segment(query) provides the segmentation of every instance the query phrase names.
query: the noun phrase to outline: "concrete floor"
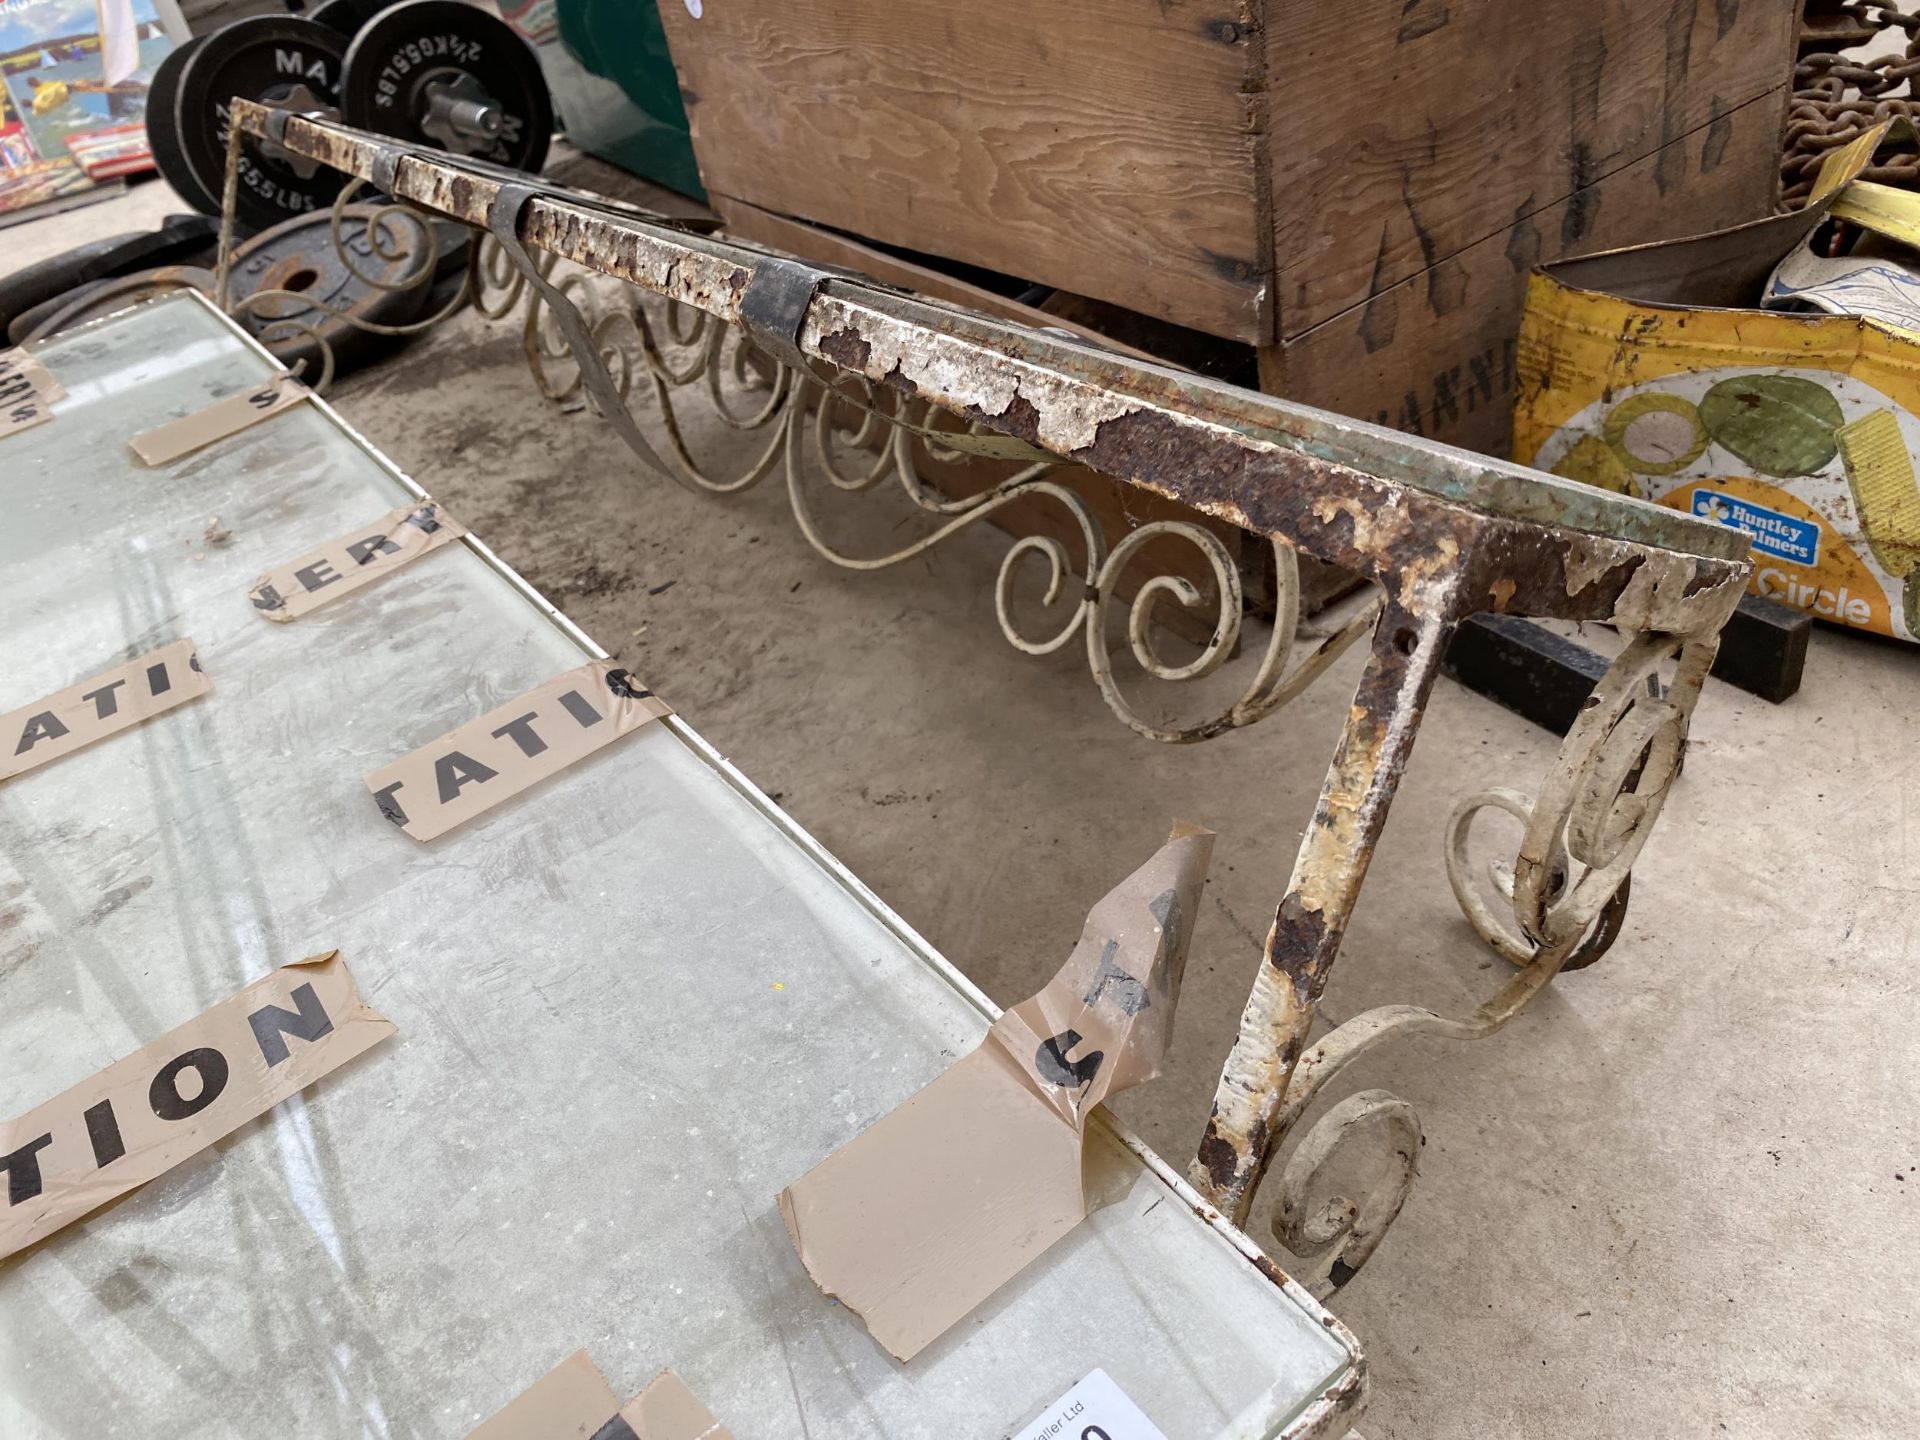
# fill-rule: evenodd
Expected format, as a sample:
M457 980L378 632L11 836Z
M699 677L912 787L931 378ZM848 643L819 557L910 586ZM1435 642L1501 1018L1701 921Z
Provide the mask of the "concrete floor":
M1382 1086L1418 1105L1428 1134L1418 1189L1370 1265L1333 1303L1372 1354L1371 1437L1905 1435L1920 1396L1912 1339L1919 1321L1920 979L1920 653L1821 629L1798 698L1775 708L1713 681L1700 703L1687 768L1642 859L1624 936L1597 968L1564 978L1508 1030L1484 1044L1402 1041L1359 1063L1330 1096ZM1358 670L1351 654L1289 709L1251 730L1179 750L1139 740L1109 716L1079 652L1032 660L1004 643L993 620L992 586L1005 538L975 531L893 571L853 575L816 557L794 529L779 478L733 500L695 496L639 472L605 424L541 401L524 369L517 329L464 314L391 361L342 382L335 401L354 423L678 709L1002 1003L1026 996L1057 967L1091 902L1150 850L1176 815L1219 830L1209 910L1200 918L1170 1073L1117 1106L1168 1157L1189 1155ZM1440 861L1443 822L1460 794L1498 783L1531 790L1558 748L1553 738L1443 680L1326 999L1335 1018L1395 1000L1466 1011L1505 977L1457 913ZM160 214L151 185L118 202L0 234L0 270L124 224L126 206ZM833 532L898 543L899 510L875 495Z

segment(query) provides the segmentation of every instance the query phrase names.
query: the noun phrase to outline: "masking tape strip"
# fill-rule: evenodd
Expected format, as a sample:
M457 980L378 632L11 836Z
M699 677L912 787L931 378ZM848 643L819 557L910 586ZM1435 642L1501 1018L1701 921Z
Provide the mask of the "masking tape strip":
M367 776L365 782L385 817L418 841L432 840L653 720L671 713L671 707L609 661L596 661L563 674Z
M1149 860L1093 907L1066 965L1037 994L1002 1013L982 1044L790 1184L776 1200L791 1241L815 1284L863 1322L876 1341L899 1360L909 1361L1077 1226L1100 1198L1090 1181L1084 1140L1091 1111L1105 1099L1158 1073L1172 1038L1177 997L1211 855L1212 832L1177 823L1169 839Z
M165 465L248 428L299 403L312 393L295 375L283 372L254 389L221 399L196 412L133 437L129 444L141 463L150 467Z
M66 390L37 359L18 348L0 350L0 439L53 419L52 405L68 396Z
M211 682L199 666L193 641L183 638L0 717L0 783L212 691Z
M467 533L466 527L435 502L429 499L417 505L398 508L378 520L262 575L249 590L249 599L265 618L279 623L293 620L356 590Z
M1920 484L1893 410L1882 408L1838 429L1836 436L1861 526L1876 564L1893 577L1907 576L1920 568Z
M6 1176L7 1204L0 1212L0 1258L11 1255L174 1167L394 1033L395 1027L366 1004L336 951L283 966L193 1019L0 1129L0 1168Z
M584 1349L569 1357L467 1436L467 1440L731 1440L729 1433L673 1371L665 1369L633 1400L623 1407Z

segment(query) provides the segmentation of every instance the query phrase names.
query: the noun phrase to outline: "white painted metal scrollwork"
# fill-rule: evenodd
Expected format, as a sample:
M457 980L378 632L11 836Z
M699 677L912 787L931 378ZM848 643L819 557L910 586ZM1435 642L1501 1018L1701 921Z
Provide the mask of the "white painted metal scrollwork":
M1416 1112L1408 1102L1383 1090L1366 1090L1350 1096L1328 1109L1290 1153L1274 1183L1278 1201L1272 1231L1281 1245L1308 1264L1292 1268L1295 1278L1322 1300L1353 1277L1373 1253L1412 1192L1424 1135ZM1361 1143L1372 1147L1384 1173L1371 1178L1356 1199L1345 1193L1321 1195L1324 1183L1338 1161L1352 1154Z
M312 389L323 394L329 390L336 368L333 342L321 327L328 323L379 336L402 337L425 332L463 308L481 287L472 251L463 281L433 314L402 324L379 323L304 290L270 288L233 298L229 283L233 243L231 225L223 220L215 286L216 299L234 319L249 323L260 343L275 352L312 349L319 357L319 374L302 376ZM433 285L441 253L441 236L428 217L410 205L383 199L353 219L351 236L348 232L349 209L366 184L357 178L343 187L330 208L329 239L338 261L358 285L375 292L410 290ZM363 270L356 261L356 247L362 256L386 262L405 262L406 269L392 280ZM272 307L292 307L291 314L275 314Z
M1303 1054L1290 1079L1276 1130L1288 1134L1342 1070L1392 1036L1431 1035L1457 1040L1484 1039L1502 1029L1563 971L1593 963L1612 944L1625 915L1631 869L1678 775L1688 725L1717 640L1645 634L1631 640L1598 683L1534 799L1502 787L1463 798L1448 821L1446 858L1450 881L1466 918L1493 949L1519 969L1497 992L1468 1016L1452 1017L1410 1003L1375 1007L1342 1023ZM1358 1199L1316 1203L1316 1185L1335 1157L1360 1144L1378 1144L1382 1125L1391 1134L1390 1154L1398 1154L1419 1127L1410 1107L1384 1091L1368 1091L1332 1106L1299 1141L1278 1174L1274 1228L1280 1243L1315 1266L1308 1273L1330 1290L1351 1277L1378 1244L1410 1190L1416 1167L1396 1164ZM1489 810L1505 811L1526 827L1511 871L1487 867L1483 878L1511 905L1512 921L1502 920L1477 882L1468 847L1474 819ZM1673 664L1671 682L1661 684L1662 669Z
M1718 640L1642 634L1629 642L1591 694L1534 800L1507 789L1491 789L1461 800L1448 826L1447 865L1455 896L1479 935L1516 966L1533 964L1541 954L1565 948L1571 968L1590 962L1614 937L1633 865L1652 829L1680 767L1689 722ZM1526 826L1511 876L1490 877L1511 902L1512 924L1495 913L1476 883L1467 849L1474 818L1486 809L1503 810ZM1676 664L1670 685L1660 684L1662 666Z
M1076 468L1051 458L1034 460L977 495L945 494L922 474L926 461L1027 458L1028 448L975 425L962 429L943 412L824 366L801 373L769 361L737 328L625 287L614 301L582 271L554 278L552 260L542 259L543 275L580 311L623 397L644 374L656 403L667 456L691 485L719 495L745 492L782 467L795 524L815 551L841 568L865 572L902 564L1015 503L1035 499L1059 507L1069 521L1079 552L1049 535L1024 535L1011 542L994 584L996 617L1007 640L1028 655L1050 655L1081 639L1091 674L1112 712L1142 736L1172 744L1198 741L1255 723L1302 691L1374 623L1378 604L1355 604L1329 632L1296 657L1300 589L1295 552L1273 542L1275 609L1271 630L1237 700L1211 717L1188 724L1144 716L1122 688L1107 635L1123 604L1127 649L1142 676L1176 685L1216 673L1241 641L1245 604L1240 569L1220 538L1200 524L1168 519L1139 524L1112 544L1085 501L1062 477ZM582 388L580 370L546 309L491 241L484 241L476 269L476 309L490 318L503 318L527 297L522 345L541 392L554 402L571 402ZM856 553L830 537L815 495L870 493L892 478L914 509L938 523L909 543L872 554ZM734 431L766 436L747 461L722 474L695 457L676 403L698 392L709 412ZM1119 591L1147 547L1164 540L1192 548L1211 587L1163 570L1140 579L1129 601ZM1209 627L1190 657L1171 656L1158 618L1170 604ZM1018 596L1031 575L1044 630L1024 629Z

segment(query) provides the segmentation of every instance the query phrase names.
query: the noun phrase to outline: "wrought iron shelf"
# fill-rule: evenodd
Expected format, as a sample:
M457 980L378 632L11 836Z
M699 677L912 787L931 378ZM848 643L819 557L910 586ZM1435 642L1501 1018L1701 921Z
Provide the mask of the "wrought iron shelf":
M1266 1170L1326 1083L1357 1056L1400 1032L1479 1038L1499 1029L1563 969L1593 963L1620 933L1632 866L1677 776L1691 712L1749 571L1744 537L1685 514L893 290L852 273L820 270L658 215L438 152L422 152L322 119L235 101L227 192L230 215L242 144L261 145L339 169L410 205L481 231L468 288L483 313L502 318L524 302L527 354L550 397L584 392L648 467L694 490L732 494L784 469L794 515L812 545L835 563L865 569L901 562L1023 497L1063 506L1081 535L1079 562L1059 540L1031 534L1012 543L995 590L1000 623L1014 645L1043 654L1084 639L1090 670L1117 716L1149 739L1183 743L1212 739L1261 720L1310 683L1351 643L1368 646L1354 701L1276 916L1190 1175L1204 1197L1242 1224ZM1476 1013L1456 1020L1409 1004L1375 1008L1307 1045L1314 1014L1453 631L1479 612L1609 622L1629 638L1579 715L1535 796L1498 788L1463 798L1448 828L1449 877L1468 920L1516 972ZM1278 602L1271 634L1238 701L1208 719L1175 725L1141 716L1118 685L1105 638L1122 576L1150 541L1171 538L1200 551L1215 594L1175 574L1151 573L1124 606L1131 654L1146 676L1177 685L1216 672L1241 637L1237 569L1216 536L1199 524L1156 520L1110 545L1060 471L1076 464L1259 535L1273 548ZM1410 1189L1421 1127L1405 1101L1370 1090L1330 1108L1295 1147L1281 1173L1276 1233L1323 1292L1345 1282L1370 1255ZM810 472L842 491L865 491L892 477L937 525L909 547L865 558L835 548L814 517L803 481ZM1361 576L1369 593L1326 634L1299 638L1296 556L1303 553ZM675 401L699 394L733 427L767 437L745 469L711 475L687 449ZM1357 1200L1319 1196L1334 1152L1363 1139L1399 1155L1383 1186ZM922 455L1018 459L1018 472L979 496L941 496L920 477ZM1068 620L1038 639L1017 628L1011 602L1016 567L1032 554L1046 562L1047 598ZM1476 815L1505 810L1526 827L1512 870L1475 872L1466 845ZM1214 613L1209 639L1184 661L1165 656L1153 616L1166 603ZM625 401L638 380L652 386L664 422L656 444ZM611 305L565 263L627 287Z

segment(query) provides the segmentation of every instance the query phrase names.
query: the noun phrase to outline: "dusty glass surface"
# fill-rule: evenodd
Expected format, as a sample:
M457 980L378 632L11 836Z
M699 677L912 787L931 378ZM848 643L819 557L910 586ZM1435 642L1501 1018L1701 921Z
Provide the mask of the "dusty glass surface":
M1018 1428L1093 1367L1104 1367L1172 1438L1273 1433L1354 1362L1341 1338L1108 1136L1133 1186L910 1365L896 1364L806 1278L775 1212L776 1191L976 1044L988 1021L973 996L690 734L656 724L428 847L383 821L361 783L366 773L589 656L478 549L457 544L289 626L264 622L245 598L255 576L409 500L413 493L321 407L304 405L164 471L134 467L126 438L255 381L270 367L200 301L180 297L72 333L37 352L71 395L54 420L0 447L0 712L174 638L193 637L213 694L0 786L0 1114L17 1116L288 960L336 947L399 1036L130 1197L0 1265L0 1435L26 1437L460 1436L570 1352L585 1346L623 1395L671 1364L740 1437L999 1436Z

